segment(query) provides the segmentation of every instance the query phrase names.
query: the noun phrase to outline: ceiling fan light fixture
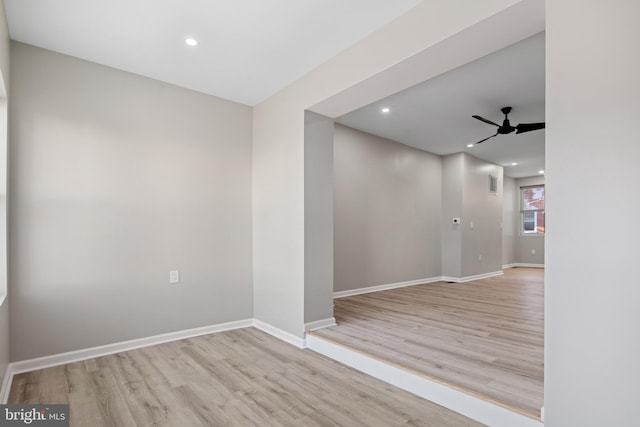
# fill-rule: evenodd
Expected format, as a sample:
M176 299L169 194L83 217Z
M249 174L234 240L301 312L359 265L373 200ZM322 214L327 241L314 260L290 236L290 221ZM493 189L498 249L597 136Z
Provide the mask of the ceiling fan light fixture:
M545 128L545 122L533 123L521 123L515 126L511 125L508 116L512 109L512 107L502 107L501 112L505 115L502 125L500 125L492 121L477 115L473 115L472 117L487 124L497 127L497 133L475 143L478 144L483 142L498 135L505 135L513 133L518 134L543 129Z

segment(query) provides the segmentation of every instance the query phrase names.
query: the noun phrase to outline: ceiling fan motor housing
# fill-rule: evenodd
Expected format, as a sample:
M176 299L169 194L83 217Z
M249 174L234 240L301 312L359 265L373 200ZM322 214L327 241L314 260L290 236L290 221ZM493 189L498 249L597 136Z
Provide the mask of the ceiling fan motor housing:
M515 128L511 126L510 122L507 116L511 111L513 107L507 106L509 107L503 107L501 110L502 112L505 116L502 126L498 128L498 133L501 134L509 134L516 130Z

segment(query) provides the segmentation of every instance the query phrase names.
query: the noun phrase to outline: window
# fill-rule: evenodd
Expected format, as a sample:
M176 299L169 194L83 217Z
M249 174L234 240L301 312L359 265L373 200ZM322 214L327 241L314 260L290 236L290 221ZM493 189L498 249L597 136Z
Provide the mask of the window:
M542 235L545 231L545 195L544 186L521 187L521 203L522 225L522 235Z

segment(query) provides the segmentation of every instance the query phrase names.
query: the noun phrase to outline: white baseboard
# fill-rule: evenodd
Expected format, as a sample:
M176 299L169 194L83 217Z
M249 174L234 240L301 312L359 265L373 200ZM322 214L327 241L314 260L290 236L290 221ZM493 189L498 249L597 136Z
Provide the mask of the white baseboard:
M95 347L46 356L27 360L9 363L0 392L0 403L6 403L14 375L21 373L65 364L89 359L121 352L164 343L208 334L253 326L253 318L237 321L179 331Z
M501 275L504 273L501 271L497 271L464 277L457 277L443 276L421 279L389 284L373 286L343 291L333 292L333 298L339 298L387 290L416 285L432 283L442 281L459 283L482 279ZM533 264L529 265L517 265L520 266L533 266Z
M545 264L522 263L510 263L512 264L507 264L502 266L503 269L505 269L517 267L540 268L545 268Z
M471 276L461 277L454 277L444 276L440 279L443 281L459 283L467 282L496 276L503 275L503 270L486 273Z
M306 339L304 339L266 323L257 319L253 319L252 326L283 341L302 349L307 347L306 343Z
M427 278L389 284L387 284L367 287L343 291L333 292L333 298L339 298L362 294L381 291L422 284L437 282L442 280L442 277L433 277L431 278Z
M305 323L305 332L308 332L317 330L328 327L334 326L337 324L335 319L336 318L332 317L331 318L323 319L307 323Z
M360 353L311 335L307 337L308 348L346 365L414 394L487 425L494 427L543 427L543 423L538 420L526 416L437 382L364 355Z

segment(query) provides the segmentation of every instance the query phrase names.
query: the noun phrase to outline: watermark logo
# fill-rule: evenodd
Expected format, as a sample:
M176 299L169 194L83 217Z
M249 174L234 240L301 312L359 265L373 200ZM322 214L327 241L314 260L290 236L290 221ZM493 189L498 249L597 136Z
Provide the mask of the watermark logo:
M65 427L69 427L69 404L56 404L54 405L0 405L0 427L11 426Z

